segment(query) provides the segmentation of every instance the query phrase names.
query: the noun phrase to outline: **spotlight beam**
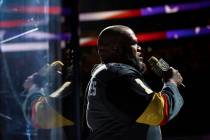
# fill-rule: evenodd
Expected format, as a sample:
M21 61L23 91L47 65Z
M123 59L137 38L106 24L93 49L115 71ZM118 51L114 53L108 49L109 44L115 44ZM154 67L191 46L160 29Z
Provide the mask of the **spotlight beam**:
M8 42L15 39L28 34L36 31L40 29L39 28L36 28L32 29L17 35L6 39L1 41L0 44L1 45L4 43Z

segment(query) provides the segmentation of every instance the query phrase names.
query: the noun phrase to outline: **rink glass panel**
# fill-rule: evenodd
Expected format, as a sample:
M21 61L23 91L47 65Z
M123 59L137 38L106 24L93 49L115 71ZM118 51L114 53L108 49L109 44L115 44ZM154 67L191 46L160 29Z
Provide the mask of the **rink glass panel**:
M73 83L72 73L73 67L71 54L72 50L71 46L66 45L70 42L72 36L68 29L71 25L65 28L62 27L65 21L65 16L69 14L71 10L67 8L62 8L62 4L61 1L55 0L0 0L0 60L1 65L0 70L0 140L11 140L15 139L22 140L33 140L35 139L40 140L44 139L53 140L62 140L70 138L74 136L74 126L68 126L55 128L41 129L37 126L33 126L30 121L25 118L30 116L32 112L28 112L29 116L25 116L24 109L32 106L34 99L30 99L29 104L24 104L25 101L29 93L26 87L30 85L23 84L35 73L42 74L45 72L44 79L37 78L32 80L38 82L40 87L37 92L41 90L45 92L43 96L48 96L59 88L64 82L69 81ZM63 98L57 101L57 99L50 102L50 107L62 116L74 122L74 107L75 101L73 101L74 97L69 97L72 88L68 88L65 94L67 98ZM45 67L55 61L59 61L64 64L61 71L62 75L51 72L50 67ZM70 107L63 109L63 105L68 101ZM42 115L47 118L47 113ZM35 95L34 98L38 98Z

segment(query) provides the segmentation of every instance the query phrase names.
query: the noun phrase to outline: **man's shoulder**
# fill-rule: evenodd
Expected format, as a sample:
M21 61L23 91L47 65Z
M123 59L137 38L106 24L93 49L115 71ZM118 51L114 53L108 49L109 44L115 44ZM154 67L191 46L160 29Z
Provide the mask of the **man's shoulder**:
M106 64L100 64L95 67L92 71L92 77L94 78L107 79L112 80L110 79L115 79L115 78L128 75L131 76L131 75L134 76L138 77L141 76L141 73L140 73L134 68L128 65L120 63L110 63Z
M129 75L136 74L140 74L135 68L129 65L120 63L111 63L107 64L107 68L110 69L108 70L116 74L121 76L122 75Z
M105 64L98 64L94 65L94 66L91 72L91 76L94 77L103 71L107 70L107 68Z

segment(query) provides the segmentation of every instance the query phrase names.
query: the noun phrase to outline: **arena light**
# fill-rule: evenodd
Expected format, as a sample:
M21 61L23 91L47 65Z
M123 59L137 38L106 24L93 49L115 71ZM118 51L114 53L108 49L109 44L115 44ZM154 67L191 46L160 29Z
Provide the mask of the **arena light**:
M147 42L161 40L169 40L185 38L190 37L196 36L209 35L210 33L210 25L206 25L208 26L202 27L198 26L193 28L181 29L174 30L162 31L157 32L141 33L137 33L136 35L138 39L138 41L143 42ZM92 46L96 46L97 44L97 38L95 37L89 37L85 38L81 38L80 41L80 45L81 47Z
M33 18L29 18L31 19L18 19L6 20L0 21L0 30L1 28L4 29L8 29L20 27L36 26L42 26L47 25L49 24L49 20L47 19L36 20Z
M9 12L23 13L34 14L56 14L56 15L61 13L61 7L59 6L49 6L51 7L47 6L13 6L9 8L11 9L10 10Z
M136 35L139 41L142 42L147 42L161 40L169 40L185 38L189 37L198 36L209 35L210 33L210 25L208 25L204 27L197 26L193 28L180 29L164 31L153 32L143 33L137 33ZM38 31L34 32L35 31L32 32L19 36L18 42L20 42L27 41L25 42L32 41L37 41L35 42L44 41L56 40L59 41L70 41L71 39L71 33L67 33L55 34L46 32ZM80 45L81 47L90 46L96 46L97 44L97 37L82 37L84 38L80 38ZM1 34L5 34L5 32L1 31L0 32ZM18 37L16 36L15 36L16 38Z
M41 14L58 15L69 15L71 13L71 9L69 8L63 8L59 6L31 6L27 5L29 6L14 5L12 6L8 5L7 7L1 7L0 11L3 13L21 14L27 13L30 14Z
M163 5L161 6L147 7L139 9L121 10L105 11L99 12L81 13L79 16L80 21L82 22L95 21L104 20L119 19L137 17L148 16L164 14L170 14L182 12L187 11L197 10L210 7L210 1L203 1L199 2L187 3L169 4Z
M16 35L8 38L1 41L0 44L2 44L10 41L15 39L26 35L36 31L40 29L39 28L36 28L32 29L22 33Z
M57 34L41 31L37 31L37 28L33 28L35 29L22 33L14 32L7 32L4 30L0 30L0 38L2 38L1 44L6 42L11 41L18 38L18 40L14 40L17 42L30 41L45 41L49 40L48 41L52 40L63 41L71 40L71 33L57 33Z
M29 42L25 43L27 42L23 42L21 43L10 43L1 45L1 51L4 52L18 52L33 51L40 51L49 49L49 42Z
M19 20L8 20L0 21L0 28L11 28L19 26L22 26L27 23L27 20L21 19L17 19Z

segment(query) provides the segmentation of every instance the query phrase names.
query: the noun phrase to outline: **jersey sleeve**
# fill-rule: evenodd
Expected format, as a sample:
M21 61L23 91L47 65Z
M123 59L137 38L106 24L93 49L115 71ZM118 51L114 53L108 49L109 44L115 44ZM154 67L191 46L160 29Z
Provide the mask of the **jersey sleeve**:
M180 110L183 105L183 99L179 92L179 91L176 85L172 83L165 83L163 89L159 92L151 92L152 96L149 103L142 114L137 118L136 122L139 123L143 123L151 125L163 125L176 116ZM146 87L140 86L146 90L148 88ZM148 95L148 92L144 92L147 93Z
M142 123L150 125L160 125L164 124L174 117L179 111L183 104L183 100L176 86L171 83L166 83L163 88L160 92L155 92L140 78L136 77L132 75L127 75L112 81L110 83L108 95L108 98L115 106L135 120L136 123Z
M40 97L44 96L40 93L38 92L32 92L28 94L22 106L22 110L24 115L24 117L27 122L27 123L31 124L32 115L31 111L32 113L32 109L34 105L34 103L38 101Z
M46 129L55 128L66 126L70 126L74 124L73 122L65 117L54 109L48 102L48 98L46 97L40 97L39 100L35 100L37 101L33 103L32 110L32 121L34 126L38 128Z
M174 118L178 113L182 107L184 103L184 101L176 85L173 83L167 82L169 83L165 83L163 87L162 91L161 91L164 98L164 100L167 104L166 103L167 107L167 111L168 117L165 119L166 120L161 123L164 124L168 121Z

